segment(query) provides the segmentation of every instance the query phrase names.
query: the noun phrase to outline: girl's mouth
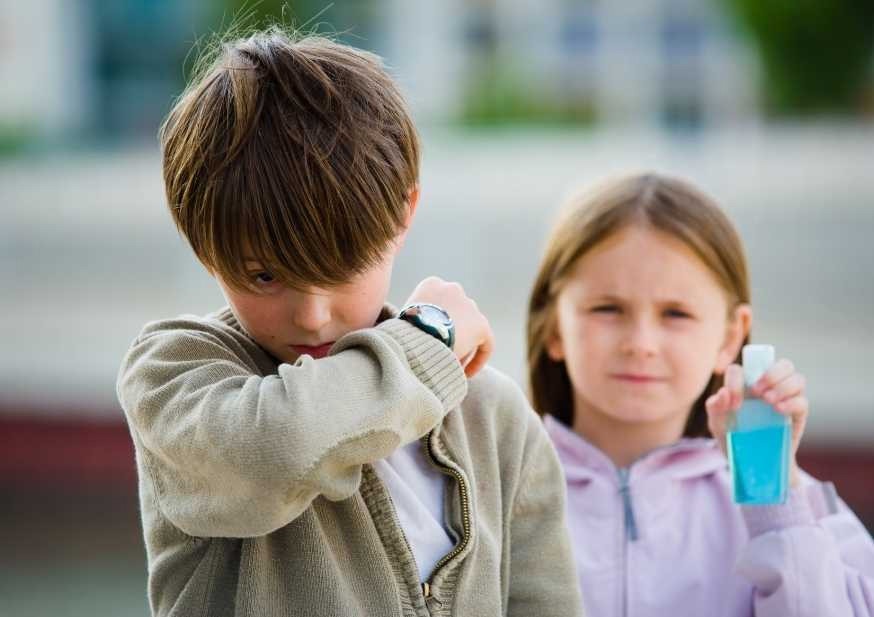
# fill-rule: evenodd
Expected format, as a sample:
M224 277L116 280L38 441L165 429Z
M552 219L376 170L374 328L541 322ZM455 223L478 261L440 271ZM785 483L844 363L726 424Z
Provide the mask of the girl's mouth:
M618 373L610 375L613 378L627 383L640 384L659 383L667 381L666 378L643 374L629 373Z

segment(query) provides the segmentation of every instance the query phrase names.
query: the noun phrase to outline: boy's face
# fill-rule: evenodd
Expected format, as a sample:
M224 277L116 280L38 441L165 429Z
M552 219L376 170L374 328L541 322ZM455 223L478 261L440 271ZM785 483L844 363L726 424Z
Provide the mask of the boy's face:
M388 291L393 264L400 242L393 242L380 263L344 284L326 289L310 288L304 291L292 289L274 280L256 260L247 261L247 268L253 281L260 287L258 291L239 291L230 286L217 274L216 277L233 312L247 333L262 347L282 362L293 363L299 356L307 354L315 358L325 357L333 343L347 333L374 326L383 307Z
M247 260L246 265L251 280L259 287L258 291L239 291L229 285L216 273L216 278L234 314L247 333L261 346L281 362L294 363L298 357L306 354L318 359L326 356L334 342L350 332L374 326L383 308L388 292L395 257L402 246L416 210L419 195L418 186L414 186L408 194L406 215L402 230L389 244L379 263L343 284L324 289L313 287L303 291L290 288L276 281L256 259Z

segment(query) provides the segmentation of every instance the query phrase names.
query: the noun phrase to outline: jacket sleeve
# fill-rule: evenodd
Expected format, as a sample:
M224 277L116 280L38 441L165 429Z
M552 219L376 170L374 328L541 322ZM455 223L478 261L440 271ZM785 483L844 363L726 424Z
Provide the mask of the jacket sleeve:
M528 419L528 437L510 524L510 567L507 616L568 616L579 617L583 614L578 580L572 555L570 538L565 519L565 481L557 455L540 420L526 403L520 391L521 404L525 405Z
M336 343L331 356L317 360L305 355L294 364L280 364L277 375L261 376L245 349L217 329L191 322L146 329L122 361L117 390L135 442L140 473L152 482L160 513L187 535L207 537L252 537L268 534L298 517L317 495L336 501L352 496L360 484L362 465L384 457L430 430L466 395L465 374L452 352L436 339L397 319L390 319L376 327L351 333Z
M834 493L829 483L820 483L805 475L800 487L792 490L786 504L774 506L744 506L742 510L751 540L739 555L738 570L754 587L754 613L756 617L816 617L826 615L830 617L874 617L874 542L857 517Z

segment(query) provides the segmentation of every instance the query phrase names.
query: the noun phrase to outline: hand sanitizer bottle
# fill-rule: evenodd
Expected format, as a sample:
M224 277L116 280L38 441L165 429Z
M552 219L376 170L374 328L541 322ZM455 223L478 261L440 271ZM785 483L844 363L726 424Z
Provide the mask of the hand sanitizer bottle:
M785 502L787 497L790 454L791 430L789 418L779 413L763 400L751 397L748 389L774 364L775 350L771 345L747 345L743 348L742 360L746 390L743 404L735 413L729 424L727 436L727 446L735 503L749 505L777 504Z

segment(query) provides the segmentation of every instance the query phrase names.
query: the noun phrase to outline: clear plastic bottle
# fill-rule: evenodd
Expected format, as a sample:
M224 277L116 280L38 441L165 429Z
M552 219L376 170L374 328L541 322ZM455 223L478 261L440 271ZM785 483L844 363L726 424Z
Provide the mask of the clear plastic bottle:
M742 360L746 390L743 404L735 413L729 424L727 436L727 448L732 480L734 502L739 504L756 505L783 503L787 499L791 435L791 426L788 418L775 410L767 402L751 396L748 389L774 364L775 350L771 345L748 345L743 348Z

